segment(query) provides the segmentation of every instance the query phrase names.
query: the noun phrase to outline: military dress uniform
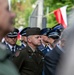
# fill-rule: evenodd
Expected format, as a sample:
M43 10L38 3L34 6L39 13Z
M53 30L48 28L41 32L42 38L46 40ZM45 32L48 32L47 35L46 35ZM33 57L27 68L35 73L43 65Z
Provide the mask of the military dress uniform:
M61 58L61 56L64 50L60 47L62 46L56 46L54 49L46 54L44 60L44 74L47 75L56 75L56 71L60 60Z
M11 56L13 57L16 51L17 53L17 50L21 50L22 49L21 46L20 46L16 44L13 46L9 44L5 39L4 42L1 42L5 45L6 45L7 48L10 52L11 50ZM13 38L17 38L18 32L19 32L18 29L15 28L13 32L11 32L6 35L7 37L12 39Z
M7 46L7 50L8 49L13 53L14 53L18 50L21 50L22 49L21 46L20 46L16 44L13 46L12 46L8 43L5 41L2 43Z
M30 28L31 27L27 27L23 29L22 30L20 33L21 36L26 37L26 30ZM26 47L26 41L24 44L24 40L21 40L21 45L22 49Z
M37 49L33 51L33 50L28 44L23 50L19 51L15 54L15 56L13 60L13 62L17 67L21 75L42 75L43 67L43 60L44 58L40 50L39 51L37 47ZM37 34L37 32L41 30L38 29L32 29L35 31L31 31L26 35L30 34L28 35L32 34L30 35L36 34ZM32 30L31 28L30 30ZM34 53L34 51L35 51L35 52Z
M44 46L43 44L38 47L39 49L43 54L45 57L46 53L47 53L51 50L53 49L49 46L50 45Z
M33 52L31 48L28 46L27 47L23 49L23 50L18 52L18 55L17 52L13 60L14 64L16 65L19 70L19 71L21 74L22 75L41 75L42 74L43 62L43 56L42 56L40 51L38 50L35 52Z
M42 55L46 56L44 55L52 49L48 46L42 43L39 47L38 45L38 49L44 54ZM42 35L47 36L47 33L52 29L48 28L45 28L41 30L40 33Z

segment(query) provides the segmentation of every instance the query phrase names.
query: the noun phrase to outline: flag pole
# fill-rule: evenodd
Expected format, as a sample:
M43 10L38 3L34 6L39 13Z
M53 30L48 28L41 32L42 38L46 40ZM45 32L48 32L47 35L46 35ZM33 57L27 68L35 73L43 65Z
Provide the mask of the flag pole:
M54 13L55 10L60 9L58 8L53 11L45 15L46 17L46 15L50 15ZM67 4L66 6L68 6ZM60 8L61 8L61 7L60 6Z
M11 0L8 0L9 10L11 10Z

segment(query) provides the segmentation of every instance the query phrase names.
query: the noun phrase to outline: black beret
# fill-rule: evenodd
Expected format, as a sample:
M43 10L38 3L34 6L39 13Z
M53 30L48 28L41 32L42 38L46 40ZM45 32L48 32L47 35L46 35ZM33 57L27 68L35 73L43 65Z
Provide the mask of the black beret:
M26 36L26 30L30 28L31 27L27 27L23 29L20 33L22 36Z
M7 36L7 37L12 38L17 37L19 30L15 28L14 27L14 31L8 33Z
M40 28L36 27L33 27L29 29L28 28L26 32L27 36L32 35L40 35Z

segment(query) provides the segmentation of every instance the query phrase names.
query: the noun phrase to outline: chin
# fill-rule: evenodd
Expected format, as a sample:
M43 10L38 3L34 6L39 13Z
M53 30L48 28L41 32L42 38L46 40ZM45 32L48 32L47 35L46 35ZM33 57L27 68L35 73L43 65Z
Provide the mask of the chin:
M11 44L13 46L16 44Z
M41 43L39 44L38 45L38 46L42 44Z

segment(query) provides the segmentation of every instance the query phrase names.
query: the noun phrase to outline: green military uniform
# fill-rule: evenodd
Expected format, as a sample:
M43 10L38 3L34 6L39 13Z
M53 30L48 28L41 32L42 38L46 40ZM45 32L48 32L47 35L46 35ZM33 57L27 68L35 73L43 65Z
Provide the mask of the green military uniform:
M6 51L6 46L4 46L4 45L0 43L0 75L19 75L17 71L12 62L8 59L10 53L7 49Z
M25 49L21 51L14 56L16 56L13 60L13 61L18 68L20 73L22 74L20 75L42 75L43 61L43 56L42 56L40 51L38 50L35 51L37 52L33 52L31 48L28 46L25 48L23 48Z

